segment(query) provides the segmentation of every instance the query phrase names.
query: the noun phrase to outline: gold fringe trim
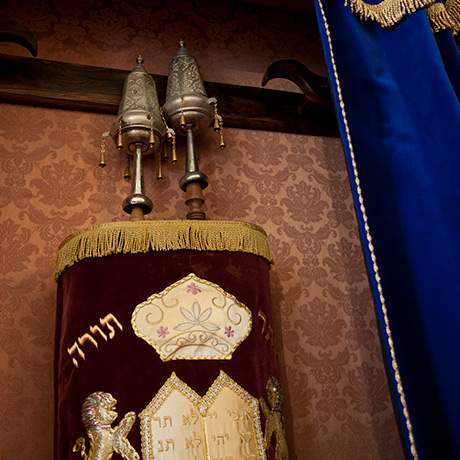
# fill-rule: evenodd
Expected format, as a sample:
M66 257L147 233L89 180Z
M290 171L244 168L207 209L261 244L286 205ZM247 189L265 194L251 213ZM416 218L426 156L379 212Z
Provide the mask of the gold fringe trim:
M272 258L268 238L263 229L257 226L241 222L229 221L160 221L115 222L97 225L71 235L64 240L58 251L55 276L56 280L65 269L86 258L101 257L116 254L137 253L141 252L189 249L202 251L206 250L223 251L236 251L250 253L263 257L272 263Z
M430 20L433 31L438 32L442 30L449 29L456 35L460 30L460 0L447 0L445 4L440 2L435 3L429 6L427 10L428 16Z
M459 28L460 30L460 0L447 0L446 3L446 8L448 12L451 17L455 22L458 29Z
M384 0L377 4L371 4L367 3L362 0L345 0L345 5L349 6L353 12L359 15L361 20L371 20L377 22L383 27L390 27L394 25L404 18L408 14L432 4L434 0Z

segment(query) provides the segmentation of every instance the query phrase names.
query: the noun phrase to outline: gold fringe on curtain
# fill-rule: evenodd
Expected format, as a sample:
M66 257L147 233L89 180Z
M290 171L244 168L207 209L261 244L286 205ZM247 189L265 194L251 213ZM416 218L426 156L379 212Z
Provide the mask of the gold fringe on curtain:
M271 253L267 235L260 227L242 222L228 221L139 221L137 222L116 222L97 225L78 232L65 239L58 251L55 275L57 279L65 269L86 258L102 257L114 254L119 254L187 249L197 250L228 251L237 251L250 253L263 257L272 263Z
M460 0L447 0L446 3L437 2L428 7L427 12L434 32L438 32L442 30L449 29L455 34L460 31Z
M353 12L359 15L362 20L371 20L377 22L383 27L389 27L396 24L408 14L432 4L434 0L384 0L377 4L371 4L367 3L362 0L345 0L345 4L349 5Z
M446 8L448 12L451 17L455 22L457 28L457 32L460 28L460 0L447 0L446 3Z

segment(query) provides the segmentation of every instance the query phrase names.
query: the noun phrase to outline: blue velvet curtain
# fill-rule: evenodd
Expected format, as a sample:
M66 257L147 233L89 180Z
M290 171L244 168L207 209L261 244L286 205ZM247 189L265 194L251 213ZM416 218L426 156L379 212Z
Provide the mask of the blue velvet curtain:
M370 282L374 298L389 379L407 458L437 460L460 459L460 112L460 64L458 50L449 31L433 34L425 10L410 14L390 28L383 28L378 23L361 21L342 0L315 0L319 26L341 133Z

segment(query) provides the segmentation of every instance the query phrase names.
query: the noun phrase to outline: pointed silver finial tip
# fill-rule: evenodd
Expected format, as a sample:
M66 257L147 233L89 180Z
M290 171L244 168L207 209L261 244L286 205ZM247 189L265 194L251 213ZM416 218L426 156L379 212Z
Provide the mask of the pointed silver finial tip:
M142 55L143 54L138 54L137 58L136 59L137 64L142 64L144 63L144 59Z
M179 43L179 47L180 46L176 56L187 56L188 54L185 41L186 40L180 39Z

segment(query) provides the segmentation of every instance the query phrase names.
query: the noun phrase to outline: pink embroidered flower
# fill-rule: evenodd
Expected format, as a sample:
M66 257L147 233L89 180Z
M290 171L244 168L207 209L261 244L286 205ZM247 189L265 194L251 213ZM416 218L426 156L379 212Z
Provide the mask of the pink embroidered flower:
M193 295L195 295L201 292L201 288L193 282L189 283L186 288L187 293L189 293Z
M234 336L235 332L232 328L231 326L226 326L225 329L225 333L229 338Z
M168 327L160 326L160 327L157 331L158 336L162 338L165 338L169 333Z

